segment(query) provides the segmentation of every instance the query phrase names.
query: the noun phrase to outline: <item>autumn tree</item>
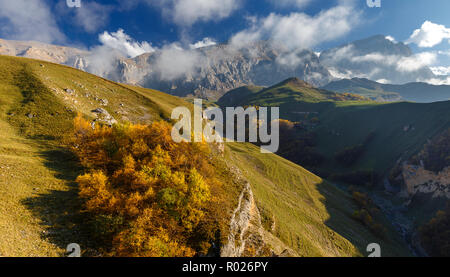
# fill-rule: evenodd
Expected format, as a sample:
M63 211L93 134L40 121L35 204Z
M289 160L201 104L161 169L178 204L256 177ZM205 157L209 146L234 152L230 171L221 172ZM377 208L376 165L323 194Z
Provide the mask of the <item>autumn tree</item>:
M206 207L214 200L211 196L211 189L220 182L215 178L213 165L211 164L209 146L205 143L174 143L171 137L171 125L166 122L156 122L149 125L129 124L110 127L104 126L93 127L79 115L75 120L75 130L72 142L72 149L76 153L87 172L77 178L81 198L85 200L85 208L88 213L115 223L114 228L110 227L111 231L111 246L108 254L122 256L194 256L198 250L190 238L198 236L194 233L199 224L204 226ZM208 245L209 237L201 237L202 245ZM105 221L97 220L95 224L104 226Z

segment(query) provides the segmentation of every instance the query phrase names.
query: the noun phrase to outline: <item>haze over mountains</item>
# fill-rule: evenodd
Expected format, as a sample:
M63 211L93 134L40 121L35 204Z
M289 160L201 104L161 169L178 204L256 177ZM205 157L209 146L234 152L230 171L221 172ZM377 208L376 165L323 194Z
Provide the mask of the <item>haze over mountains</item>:
M436 77L427 65L423 62L427 57L419 57L426 54L414 54L408 46L401 42L395 42L381 35L377 35L372 37L357 41L328 50L322 52L320 56L320 62L324 65L328 67L335 77L340 78L351 78L356 77L365 78L385 83L400 84L419 81L425 81Z
M222 44L187 50L176 46L163 48L131 58L126 57L115 49L94 48L88 51L33 42L24 42L0 40L0 54L27 57L45 60L70 66L116 81L164 91L177 96L193 96L216 100L228 91L246 85L269 86L291 77L297 77L317 87L324 87L333 81L355 77L366 78L380 83L400 84L439 79L422 60L428 58L418 56L426 54L414 54L408 46L401 42L396 42L384 36L378 35L318 53L308 50L289 51L283 47L270 42L263 41L243 46L238 46L231 44ZM421 97L422 89L435 87L424 84L412 85L419 96L403 97L398 95L399 87L372 91L375 95L362 94L378 101L399 101L403 100L423 102L429 102L449 99L450 87L442 86L430 97ZM360 93L349 87L340 83L336 91ZM331 84L327 89L333 89L335 85Z

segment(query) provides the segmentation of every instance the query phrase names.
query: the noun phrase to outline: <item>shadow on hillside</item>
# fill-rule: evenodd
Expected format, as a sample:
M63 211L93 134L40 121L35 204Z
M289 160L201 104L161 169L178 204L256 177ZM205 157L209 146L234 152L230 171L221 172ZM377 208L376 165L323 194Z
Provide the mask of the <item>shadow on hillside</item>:
M340 196L336 194L337 188L332 187L333 185L323 182L316 187L324 198L323 203L325 206L329 215L329 219L324 222L329 228L337 233L354 245L363 256L367 256L366 247L369 244L376 241L371 241L369 235L370 231L366 229L358 222L351 218L353 212L357 207L352 202L349 195L342 199L342 195Z
M45 230L42 235L43 239L46 239L64 250L71 243L77 243L81 246L83 254L90 244L88 240L87 229L86 224L81 213L82 205L81 201L78 196L78 189L75 180L81 171L77 158L68 150L61 148L57 148L49 151L43 151L39 154L45 159L45 166L53 172L56 178L68 185L66 190L52 190L48 192L38 194L37 196L28 198L23 201L23 204L33 213L35 217L40 219Z
M318 191L324 196L323 202L330 217L324 222L328 227L346 239L356 247L360 254L366 257L371 253L367 253L367 246L372 243L378 243L382 249L382 256L411 256L410 252L405 244L401 241L400 237L397 233L393 233L392 228L389 228L390 231L386 234L385 238L381 238L373 234L366 226L352 218L352 214L357 208L349 194L328 183L322 183L317 186ZM335 247L343 247L335 245Z

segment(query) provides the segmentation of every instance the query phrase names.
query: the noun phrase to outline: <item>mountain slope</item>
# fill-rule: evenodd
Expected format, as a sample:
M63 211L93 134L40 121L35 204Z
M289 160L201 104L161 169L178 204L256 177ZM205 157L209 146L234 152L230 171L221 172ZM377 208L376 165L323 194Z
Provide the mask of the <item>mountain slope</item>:
M276 155L261 154L259 148L250 144L231 143L226 146L225 158L240 168L242 174L250 183L259 208L267 222L270 231L301 256L320 256L331 257L354 256L366 256L366 246L372 242L380 242L385 256L409 256L408 251L398 235L390 230L386 237L389 239L381 239L375 236L362 225L352 219L352 215L356 208L349 194L341 190L297 165Z
M340 92L348 92L362 95L378 101L392 102L401 100L422 103L427 103L450 100L450 86L442 85L437 86L424 83L410 83L402 85L381 84L367 79L355 78L351 79L345 79L332 82L323 87L325 89Z
M126 87L71 68L40 61L12 57L0 56L0 218L0 230L2 234L2 241L0 245L0 256L62 256L68 243L77 242L84 246L88 245L89 239L80 226L80 203L74 181L81 169L69 151L63 146L65 137L69 135L76 112L84 113L93 120L98 116L90 111L101 107L120 120L139 122L168 118L173 106L186 105L181 99L155 91L148 90L136 91ZM101 105L105 99L109 101L108 106Z
M0 143L0 224L3 234L0 244L0 254L4 256L62 256L68 243L77 242L83 246L83 255L100 255L93 246L91 234L83 228L84 217L74 180L83 170L65 146L65 138L69 135L76 113L81 113L97 122L111 124L115 121L148 123L155 120L167 119L175 106L191 106L181 99L156 91L118 84L68 67L29 59L0 56L0 126L2 139ZM241 177L249 181L262 216L268 244L282 252L287 247L295 251L294 255L313 256L344 256L365 255L365 245L376 240L365 227L350 217L355 206L347 193L336 188L306 170L275 155L261 154L255 146L248 144L234 144L227 146L223 162L232 168L239 168ZM385 255L409 255L406 249L393 235L395 239L382 241L385 248ZM237 205L242 188L226 177L229 202ZM268 219L272 219L275 225L267 225ZM229 217L234 212L230 208Z

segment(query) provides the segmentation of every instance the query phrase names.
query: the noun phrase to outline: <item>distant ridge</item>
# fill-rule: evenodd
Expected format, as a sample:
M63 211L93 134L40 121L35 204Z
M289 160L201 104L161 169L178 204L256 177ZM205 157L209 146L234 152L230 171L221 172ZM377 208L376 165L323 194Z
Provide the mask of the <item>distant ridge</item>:
M338 92L348 92L358 94L379 101L385 102L404 101L408 101L422 103L427 103L450 100L450 86L446 85L434 85L418 82L409 83L402 85L383 84L363 78L355 78L351 79L345 79L332 82L321 88Z

